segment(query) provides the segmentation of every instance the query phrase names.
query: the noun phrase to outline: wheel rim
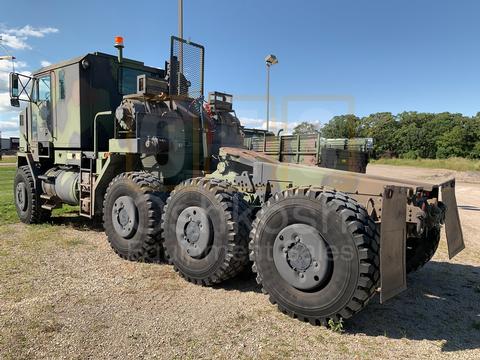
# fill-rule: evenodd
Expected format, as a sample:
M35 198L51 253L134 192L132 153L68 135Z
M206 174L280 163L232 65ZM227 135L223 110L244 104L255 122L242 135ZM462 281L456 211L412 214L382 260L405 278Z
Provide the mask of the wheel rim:
M177 220L176 227L176 232L177 240L183 250L192 258L200 258L206 253L211 243L212 233L209 216L205 210L199 207L193 206L185 209L181 212Z
M15 195L17 205L18 207L21 211L25 211L27 207L28 202L27 199L27 193L25 183L21 182L17 184L16 189Z
M328 252L328 248L325 241L318 231L312 226L304 224L293 224L286 227L278 233L273 246L273 257L276 268L282 278L295 288L302 290L311 290L320 287L328 277L330 266Z
M120 196L115 202L112 209L112 218L114 227L117 233L124 238L130 238L135 232L138 224L137 209L134 201L131 197L127 196Z

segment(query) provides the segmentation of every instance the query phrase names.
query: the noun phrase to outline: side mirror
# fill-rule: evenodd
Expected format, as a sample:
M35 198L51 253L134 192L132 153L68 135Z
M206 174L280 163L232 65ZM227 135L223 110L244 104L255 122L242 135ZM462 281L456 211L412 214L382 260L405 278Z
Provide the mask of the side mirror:
M10 73L10 94L11 98L18 98L19 96L19 75L16 73Z
M11 106L15 107L19 107L20 101L24 101L31 102L32 100L30 95L31 93L32 87L34 84L34 78L29 76L13 72L9 76L10 98L10 102Z

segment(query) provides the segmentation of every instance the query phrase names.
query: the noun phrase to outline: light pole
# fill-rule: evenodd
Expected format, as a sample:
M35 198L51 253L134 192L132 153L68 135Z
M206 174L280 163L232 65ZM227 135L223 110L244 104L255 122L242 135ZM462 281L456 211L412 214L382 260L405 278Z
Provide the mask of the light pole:
M183 0L178 0L178 34L179 38L183 39Z
M178 36L182 41L180 41L179 46L179 73L182 74L183 72L183 37L184 39L183 30L183 0L178 0ZM180 78L179 76L179 80L180 82Z
M12 67L14 73L15 71L15 62L14 64L15 57L12 55L11 54L6 47L2 44L3 40L2 36L0 36L0 45L8 55L4 56L0 56L0 60L10 60L12 63Z
M278 63L278 60L276 56L272 54L269 54L265 59L267 70L267 99L266 126L266 130L269 131L269 121L270 121L269 117L270 93L270 67Z

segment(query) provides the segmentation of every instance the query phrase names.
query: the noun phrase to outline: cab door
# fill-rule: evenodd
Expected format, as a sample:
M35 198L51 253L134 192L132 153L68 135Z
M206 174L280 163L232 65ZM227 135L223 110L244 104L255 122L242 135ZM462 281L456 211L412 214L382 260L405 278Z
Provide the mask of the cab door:
M33 97L31 105L31 144L34 149L34 155L41 157L46 157L50 156L50 149L54 131L53 106L52 101L54 98L53 93L52 78L53 72L42 74L36 77L33 93Z

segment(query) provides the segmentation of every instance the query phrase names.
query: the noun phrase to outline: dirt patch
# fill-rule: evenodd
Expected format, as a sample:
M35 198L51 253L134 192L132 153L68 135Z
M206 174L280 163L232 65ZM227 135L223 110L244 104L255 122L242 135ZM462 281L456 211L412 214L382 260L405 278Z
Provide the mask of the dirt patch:
M356 317L345 323L345 334L340 334L291 319L277 311L260 291L252 277L247 275L213 288L195 286L183 280L168 265L135 263L122 260L115 255L102 232L86 230L87 222L77 218L69 219L65 224L57 219L56 225L28 226L17 224L0 226L0 358L118 358L133 357L156 358L310 358L438 358L457 357L475 359L480 358L480 236L477 232L480 213L480 185L459 182L457 192L467 249L452 260L448 261L444 238L434 259L425 268L409 277L409 290L381 306L377 297ZM368 171L401 177L402 169L373 166ZM408 176L425 176L420 169L414 169L419 172Z

